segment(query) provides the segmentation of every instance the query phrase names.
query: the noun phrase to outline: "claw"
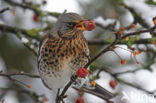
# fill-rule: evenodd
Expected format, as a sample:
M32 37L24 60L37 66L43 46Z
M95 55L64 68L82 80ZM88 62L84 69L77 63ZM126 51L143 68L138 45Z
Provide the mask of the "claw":
M56 103L62 103L60 102L64 103L64 100L62 100L68 96L66 95L62 96L61 94L60 96L60 89L58 89L56 99Z

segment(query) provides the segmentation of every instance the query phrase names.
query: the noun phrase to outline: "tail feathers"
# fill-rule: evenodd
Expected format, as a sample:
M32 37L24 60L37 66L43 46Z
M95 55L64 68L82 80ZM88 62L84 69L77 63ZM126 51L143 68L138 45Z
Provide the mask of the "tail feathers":
M96 96L105 100L108 100L114 97L115 97L115 95L107 90L105 89L101 86L97 84L93 87L89 87L85 86L82 87L82 90L90 94L92 94Z

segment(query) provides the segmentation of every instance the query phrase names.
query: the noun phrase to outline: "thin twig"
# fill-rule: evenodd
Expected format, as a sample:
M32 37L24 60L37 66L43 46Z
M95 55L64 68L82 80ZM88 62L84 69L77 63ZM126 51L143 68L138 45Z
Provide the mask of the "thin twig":
M0 9L0 14L5 12L6 11L11 10L9 9L11 8L7 7L5 8L1 10Z
M126 3L123 2L125 1L121 1L120 4L122 6L130 11L134 18L134 25L136 23L140 23L143 27L148 28L150 26L146 23L146 19L145 21L141 16L140 13L137 12L133 7L129 7Z
M136 35L140 35L142 33L151 32L155 30L156 28L156 26L153 27L145 30L135 31L137 32L125 33L124 37L123 35L122 38L123 39L129 36Z
M40 11L32 7L32 5L27 5L23 3L14 2L13 0L5 0L5 2L9 4L14 6L18 6L25 9L29 9L32 10L38 14L39 12Z
M39 41L40 39L39 35L37 36L33 36L28 33L25 29L17 28L19 27L14 27L6 25L0 24L0 30L6 32L15 33L13 34L17 35L17 33L21 33L26 36L36 40Z
M140 70L145 70L143 69L136 69L132 70L129 70L127 71L114 73L113 75L117 75L116 76L129 73L134 73Z
M71 87L74 89L78 91L84 92L87 93L92 94L96 96L105 100L106 102L113 103L113 102L108 99L104 98L102 97L104 96L98 95L97 94L86 89L82 89L74 87Z
M35 7L35 5L34 7L32 3L32 5L28 5L25 3L21 3L15 2L12 0L6 0L4 1L11 5L20 7L24 9L28 9L34 11L36 14L41 15L43 13L47 15L49 15L57 18L61 13L53 12L44 11L40 9Z
M13 76L21 76L19 75L27 76L33 78L40 78L40 76L39 75L26 73L20 72L15 72L17 73L12 73L8 74L4 73L0 73L0 76L4 76L9 78Z
M33 36L28 33L27 30L16 27L14 27L6 25L0 24L0 30L2 31L9 32L15 34L18 38L18 33L21 33L26 36L32 39L34 39L38 41L40 41L41 36L40 38L38 34L38 36ZM32 52L33 52L36 57L38 56L36 51L28 46L27 44L23 43L23 45L27 48Z
M22 44L29 50L37 57L38 55L36 51L32 48L26 44L24 43Z
M117 42L117 36L116 36L115 40L109 45L105 48L92 59L84 66L86 68L94 61L99 57L106 52L110 50L110 48L116 44Z
M22 93L26 94L32 98L35 102L36 103L44 103L38 98L44 98L46 96L43 94L40 95L34 92L30 91L17 88L9 87L11 88L0 88L0 90L4 91L15 90L16 90L16 92L21 94ZM5 93L6 93L6 92L5 91Z
M112 40L107 41L109 40L102 40L96 39L98 40L93 39L95 40L87 40L88 44L91 45L107 45L113 42L112 41ZM150 39L150 38L146 39L135 40L133 44L151 44ZM127 44L127 41L123 40L120 41L122 42L116 43L120 45L121 43L121 45L126 44ZM153 37L153 39L156 39L156 38Z

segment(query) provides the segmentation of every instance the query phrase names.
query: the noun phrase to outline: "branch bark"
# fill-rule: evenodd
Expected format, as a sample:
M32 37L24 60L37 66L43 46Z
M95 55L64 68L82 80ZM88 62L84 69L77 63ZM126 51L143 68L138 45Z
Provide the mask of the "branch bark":
M38 36L33 36L29 34L26 30L21 28L9 26L7 25L0 24L0 30L4 32L8 32L12 33L16 35L19 33L23 33L22 34L33 39L35 39L39 41L40 39L40 37Z
M11 8L7 7L5 8L1 10L0 9L0 14L5 12L6 11L11 10L9 9Z
M32 4L33 5L28 5L24 3L18 3L11 0L5 0L5 2L13 6L17 6L23 8L24 9L28 9L33 11L37 14L40 15L44 13L44 14L52 16L57 18L61 13L53 12L44 11L38 8L37 8Z
M87 40L88 44L91 45L97 45L102 46L103 45L107 45L113 42L111 41L113 40ZM151 38L147 38L149 39L145 39L135 40L133 44L151 44L151 39ZM116 44L123 45L125 44L126 45L128 41L122 40L120 40L122 41ZM156 40L155 36L154 38L152 38L154 40ZM130 38L129 37L129 39L130 39Z

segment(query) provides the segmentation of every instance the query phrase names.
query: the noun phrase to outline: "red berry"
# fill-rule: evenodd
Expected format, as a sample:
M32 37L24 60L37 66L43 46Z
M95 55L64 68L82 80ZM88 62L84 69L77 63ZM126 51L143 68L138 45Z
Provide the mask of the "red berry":
M27 86L28 88L32 88L31 84L28 84Z
M94 21L87 21L85 24L85 28L88 30L92 30L97 27L96 26L96 25Z
M136 25L134 24L131 25L132 28L136 29Z
M114 80L111 80L109 83L110 87L115 88L117 84L118 83Z
M120 30L124 31L125 29L125 27L121 27Z
M37 14L34 14L33 16L33 20L36 22L38 22L39 19Z
M89 73L87 69L85 68L79 68L76 72L76 74L78 77L85 78L88 74Z
M41 99L43 100L42 101L43 103L48 101L49 100L45 97Z
M138 61L136 61L136 64L140 64L140 62Z
M153 20L154 25L156 26L156 20Z
M122 66L126 64L126 60L124 59L125 60L121 60L121 64Z
M15 15L16 15L16 11L12 11L12 14Z
M85 103L83 97L81 95L80 98L79 96L75 102L76 103Z

